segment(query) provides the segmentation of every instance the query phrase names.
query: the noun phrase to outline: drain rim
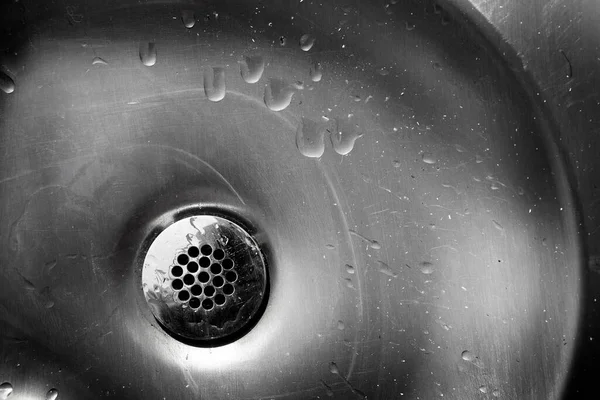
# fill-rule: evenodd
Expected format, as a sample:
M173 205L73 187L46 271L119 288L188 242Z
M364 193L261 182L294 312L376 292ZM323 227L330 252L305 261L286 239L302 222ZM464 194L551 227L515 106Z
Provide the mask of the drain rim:
M237 209L230 210L214 207L200 207L195 205L193 206L170 211L156 218L154 226L147 225L146 235L137 251L136 258L138 266L137 270L138 282L142 280L144 261L151 246L161 233L174 224L190 217L213 217L220 218L237 226L243 232L250 237L255 244L262 262L264 274L264 288L262 294L262 299L249 319L242 324L234 331L222 337L210 338L191 338L174 331L163 323L148 306L144 288L140 292L141 304L146 310L145 314L148 319L160 326L160 332L164 333L182 343L196 347L218 347L233 343L249 333L262 319L269 301L271 290L272 273L270 259L270 247L264 231L259 230L255 224L250 223L248 219L241 216L244 212ZM201 301L210 300L211 306L206 302L209 309L205 311L213 311L218 305L215 301L219 293L215 293L214 295ZM235 294L235 290L231 290L231 283L225 280L221 290L230 296ZM184 285L182 290L191 290L192 285ZM229 273L230 269L223 268L222 274ZM182 267L183 273L180 278L186 275L186 269ZM204 310L201 303L197 310ZM201 251L198 260L203 256ZM201 267L198 272L202 271Z

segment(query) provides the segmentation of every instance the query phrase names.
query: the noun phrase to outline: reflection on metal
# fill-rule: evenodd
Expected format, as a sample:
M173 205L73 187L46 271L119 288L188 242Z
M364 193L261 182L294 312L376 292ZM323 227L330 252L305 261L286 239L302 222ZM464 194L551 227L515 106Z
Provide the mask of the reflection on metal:
M142 275L142 285L146 300L157 320L168 333L191 343L202 345L222 344L238 338L245 328L249 328L261 314L268 292L268 278L264 260L258 246L251 236L235 223L217 216L199 215L182 219L169 226L154 239L145 256Z
M579 111L597 108L594 87L584 80L596 67L596 51L579 52L574 46L590 46L591 40L567 43L575 24L556 19L573 17L561 2L496 0L438 2L403 1L293 2L293 8L274 0L178 2L98 1L46 2L39 8L30 0L2 5L2 42L0 92L0 282L0 383L15 396L40 398L54 387L62 398L300 399L332 397L342 399L449 398L473 400L483 397L558 399L578 338L581 248L574 203L555 138L567 131L572 154L593 154L571 130L594 131L597 121ZM522 53L528 72L512 60L509 43L519 45L521 32L528 33ZM562 115L537 98L538 86L564 103ZM547 29L532 28L537 20L539 15L555 15ZM299 39L309 32L315 45L303 52ZM534 71L548 65L543 86ZM594 185L580 184L591 198ZM241 303L262 307L254 314ZM256 299L267 289L269 302ZM581 125L568 124L574 114ZM562 122L557 133L552 117ZM505 27L501 40L493 36Z

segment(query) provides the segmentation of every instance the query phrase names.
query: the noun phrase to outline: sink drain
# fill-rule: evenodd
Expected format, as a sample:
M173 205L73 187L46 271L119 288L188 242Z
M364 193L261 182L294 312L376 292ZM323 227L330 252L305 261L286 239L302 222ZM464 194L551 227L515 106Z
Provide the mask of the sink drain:
M181 340L212 345L228 343L238 338L246 332L260 316L268 294L268 277L264 259L257 243L241 226L223 217L206 215L198 215L179 220L160 233L151 243L144 259L142 275L142 285L145 298L155 318L169 334Z

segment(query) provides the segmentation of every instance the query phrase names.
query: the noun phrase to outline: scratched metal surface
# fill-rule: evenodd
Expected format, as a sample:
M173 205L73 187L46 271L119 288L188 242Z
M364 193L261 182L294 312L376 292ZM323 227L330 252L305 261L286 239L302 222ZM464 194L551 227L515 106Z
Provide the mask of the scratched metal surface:
M16 83L14 93L0 92L0 235L2 239L0 309L1 356L0 381L12 385L11 399L41 398L54 387L60 399L111 398L299 399L316 398L422 399L561 398L576 345L581 312L582 251L575 212L578 206L569 189L571 168L559 156L571 115L557 115L532 92L535 84L560 77L543 71L548 60L564 71L565 56L539 61L531 53L522 58L541 75L521 71L504 49L518 49L520 33L504 24L499 2L460 4L465 14L424 2L353 2L322 4L307 1L145 3L123 2L50 2L37 8L25 0L5 7L2 72ZM272 277L268 307L254 329L233 344L215 348L191 347L173 340L155 323L143 299L137 253L155 218L189 204L227 207L255 222L268 239ZM304 157L299 129L314 126L359 137L345 156L327 138L320 158ZM266 88L275 92L280 81L293 93L290 105L277 112L265 97ZM246 57L262 58L266 66L256 83L249 82L239 64ZM215 68L223 68L226 91L222 100L218 88L204 81L214 76ZM182 9L195 12L195 26L186 29ZM315 44L302 50L299 41L302 35L311 34ZM554 96L555 85L544 82L545 98ZM147 55L148 43L155 43L156 63ZM312 80L317 63L322 70L322 80ZM575 80L578 64L571 59Z

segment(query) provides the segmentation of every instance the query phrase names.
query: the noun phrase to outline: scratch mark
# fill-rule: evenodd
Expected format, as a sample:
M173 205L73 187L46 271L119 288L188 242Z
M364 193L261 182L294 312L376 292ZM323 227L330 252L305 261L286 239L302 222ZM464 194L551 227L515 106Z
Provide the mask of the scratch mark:
M572 78L573 74L572 64L571 63L565 52L561 49L559 51L563 56L567 63L567 73L566 77L569 79Z

